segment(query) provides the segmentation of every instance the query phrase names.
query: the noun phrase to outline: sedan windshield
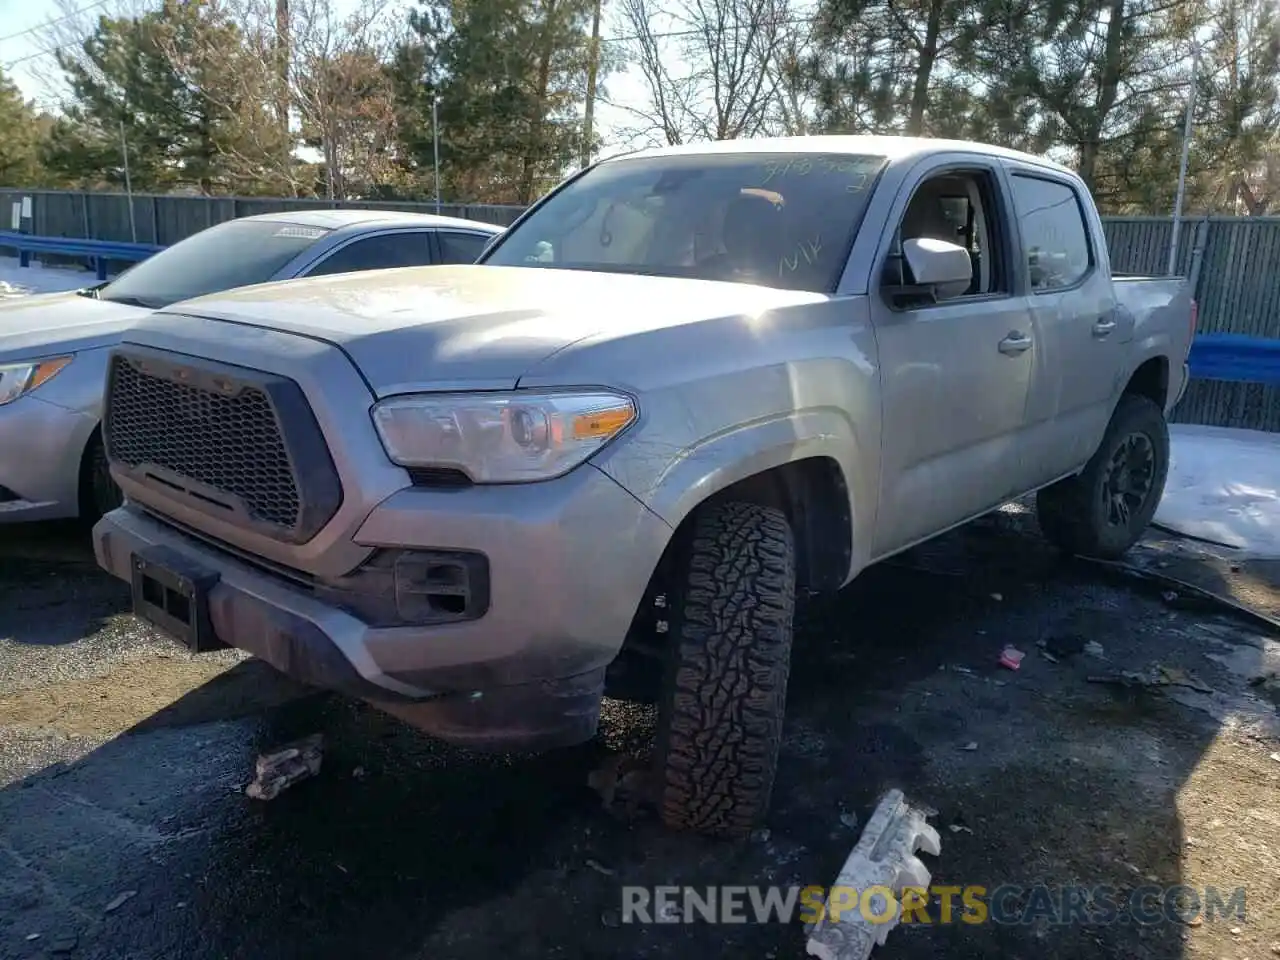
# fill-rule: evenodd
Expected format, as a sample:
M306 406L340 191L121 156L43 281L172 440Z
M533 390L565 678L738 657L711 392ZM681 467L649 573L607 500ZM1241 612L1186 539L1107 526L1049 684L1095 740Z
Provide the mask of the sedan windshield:
M269 281L286 264L330 231L322 228L276 221L234 220L206 229L163 250L136 265L96 292L99 299L159 309L177 301L237 287Z
M884 157L845 154L739 153L646 157L605 162L557 192L508 233L481 262L492 265L547 267L743 282L794 290L829 292L834 291Z

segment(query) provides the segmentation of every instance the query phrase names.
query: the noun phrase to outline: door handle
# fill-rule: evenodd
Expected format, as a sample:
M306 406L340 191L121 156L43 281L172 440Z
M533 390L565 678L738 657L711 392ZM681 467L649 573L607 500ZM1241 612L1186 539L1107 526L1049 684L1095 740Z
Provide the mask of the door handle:
M1011 331L1005 338L1000 341L998 348L1001 353L1007 355L1018 355L1029 349L1032 345L1032 338L1018 331Z
M1111 333L1117 326L1116 321L1108 316L1098 320L1093 324L1092 331L1094 336L1100 338L1105 337Z

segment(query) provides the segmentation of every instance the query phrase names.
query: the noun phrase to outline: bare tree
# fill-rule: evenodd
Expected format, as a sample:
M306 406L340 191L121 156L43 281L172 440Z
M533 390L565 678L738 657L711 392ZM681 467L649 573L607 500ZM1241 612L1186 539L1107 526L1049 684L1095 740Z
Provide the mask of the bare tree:
M815 101L812 95L812 86L807 73L807 64L813 53L812 33L807 23L792 20L786 24L776 51L769 64L769 79L773 94L766 129L784 136L800 136L815 132L814 122Z
M647 95L640 106L614 101L610 104L631 118L622 131L629 138L670 145L695 140L720 140L754 136L766 130L773 119L781 75L780 55L784 52L791 18L786 0L621 0L620 28L626 35L624 60L638 70Z
M383 67L388 51L387 3L368 0L347 17L336 15L333 0L291 0L290 75L290 99L298 115L304 138L318 146L324 159L327 193L330 198L345 198L353 186L383 183L393 171L396 114L392 81Z
M149 12L155 5L147 0L109 0L104 4L85 5L75 0L55 0L55 4L44 24L36 30L35 37L39 48L31 57L26 71L39 83L41 101L58 102L67 92L66 75L58 59L73 60L82 65L90 75L100 80L100 74L82 48L82 44L94 31L100 19L104 17L137 17Z
M234 34L234 43L229 46L217 32L202 32L194 38L161 35L159 42L172 69L202 93L219 115L217 144L228 185L235 193L272 193L296 196L312 192L307 172L295 157L296 137L279 122L280 83L274 25L261 20L256 2L210 0L207 6L208 20L224 25Z
M388 4L367 0L346 16L338 13L334 0L292 0L286 5L273 0L208 0L212 15L236 26L240 43L234 52L195 43L173 44L165 53L180 73L204 78L203 90L223 111L225 135L219 141L229 167L239 179L258 182L295 195L313 192L314 168L306 163L307 148L318 152L324 176L323 194L330 199L344 199L393 176L396 121L392 83L383 65L392 39Z

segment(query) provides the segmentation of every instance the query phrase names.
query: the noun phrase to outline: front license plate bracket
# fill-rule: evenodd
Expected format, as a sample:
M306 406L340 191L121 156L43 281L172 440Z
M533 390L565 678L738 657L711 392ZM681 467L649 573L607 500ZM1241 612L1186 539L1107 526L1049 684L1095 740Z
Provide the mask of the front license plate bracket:
M132 562L132 596L134 613L172 636L181 644L196 653L209 652L227 647L215 636L209 612L209 593L219 580L219 574L166 547L156 546L135 553Z

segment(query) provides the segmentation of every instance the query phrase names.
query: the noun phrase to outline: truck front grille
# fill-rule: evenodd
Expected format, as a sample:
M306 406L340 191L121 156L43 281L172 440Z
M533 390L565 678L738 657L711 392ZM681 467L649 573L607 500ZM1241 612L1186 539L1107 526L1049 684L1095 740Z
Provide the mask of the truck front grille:
M180 357L141 355L123 351L113 355L108 381L104 434L109 461L134 479L205 512L263 530L273 536L297 543L309 539L336 511L342 497L337 475L310 407L295 382L277 376Z

